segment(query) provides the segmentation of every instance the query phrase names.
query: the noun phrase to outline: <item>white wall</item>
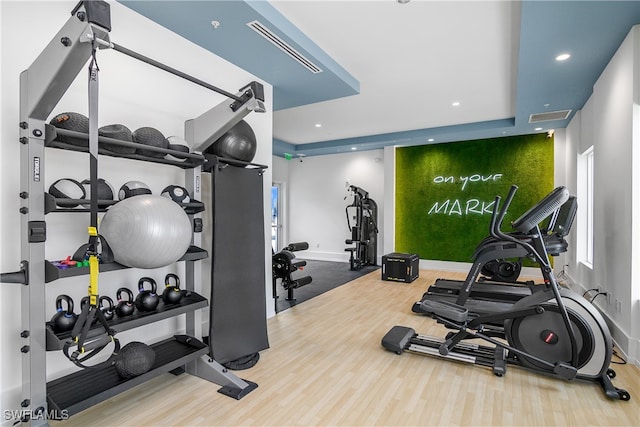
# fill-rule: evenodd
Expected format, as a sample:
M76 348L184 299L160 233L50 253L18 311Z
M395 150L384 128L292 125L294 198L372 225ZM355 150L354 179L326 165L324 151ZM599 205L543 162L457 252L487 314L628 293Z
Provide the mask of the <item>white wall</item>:
M2 121L0 150L1 206L0 271L6 272L19 270L21 244L19 204L20 174L18 133L19 113L19 73L26 69L67 20L77 1L0 2L2 47ZM157 127L164 135L184 135L184 121L195 117L224 100L223 96L109 50L100 50L97 57L100 70L100 126L113 123L123 123L133 130L143 126ZM259 79L152 22L116 2L111 2L112 41L232 92L236 92L248 82ZM0 409L19 408L21 397L20 318L20 285L1 284L0 291L1 346L0 351L1 386ZM117 188L127 180L140 180L147 183L156 195L168 184L184 184L184 171L173 167L126 160L100 157L99 174ZM48 233L46 247L47 260L63 259L87 241L88 214L50 214L46 216ZM264 177L265 199L265 236L269 235L269 189L271 184L272 88L264 82L267 114L252 113L246 118L258 137L258 150L254 162L269 165ZM81 180L88 177L88 155L46 149L45 189L57 178L70 177ZM149 270L132 269L100 274L100 293L113 296L120 285L135 288L140 277L149 275L161 283L169 270L183 276L184 267L180 263L163 269ZM135 340L151 342L170 336L184 328L184 315L118 334L122 344ZM48 318L54 314L54 300L58 294L69 293L77 302L86 293L88 277L78 277L53 282L47 285L46 305ZM74 111L87 114L87 74L84 69L53 112ZM47 375L53 379L76 369L60 352L47 352ZM265 292L269 317L274 314L271 299L269 240L265 238ZM203 289L210 283L209 274L203 271ZM201 262L205 271L208 262Z
M640 358L640 315L638 306L640 297L640 261L638 254L640 247L638 213L640 188L640 180L637 170L640 165L640 120L638 110L640 102L640 25L632 29L595 84L592 95L580 113L576 115L567 128L568 148L567 165L567 183L576 190L579 186L577 171L577 157L589 147L594 145L594 200L594 263L592 269L580 263L576 263L577 255L573 244L567 256L572 260L569 271L572 280L583 289L599 287L610 294L610 298L597 299L595 303L606 317L614 339L624 353L637 363ZM579 233L584 224L577 223ZM634 210L637 216L634 224Z
M300 255L300 258L348 262L349 256L344 250L346 246L345 241L351 235L347 226L345 210L346 206L352 202L352 197L345 198L349 184L358 186L368 191L370 196L378 205L378 225L380 232L378 236L378 263L382 255L384 211L385 196L384 191L384 158L383 149L342 154L305 157L303 161L295 160L288 161L288 221L289 241L308 241L310 248Z
M289 177L289 163L292 161L276 156L272 156L272 179L273 183L279 183L281 194L279 194L280 209L279 216L280 225L282 226L280 230L280 240L278 250L292 242L289 238L288 222L289 214L288 195L290 190L288 185Z
M577 236L584 234L584 225L577 220L568 238L569 248L565 255L557 258L554 265L556 273L565 268L570 283L581 293L598 285L612 294L611 305L603 298L596 299L595 304L606 317L614 339L624 353L638 365L640 356L640 170L640 27L636 26L625 40L594 87L594 93L581 110L576 113L566 129L557 129L555 135L555 185L566 185L572 194L578 194L577 167L577 156L591 146L595 145L596 169L595 256L597 260L592 270L577 261ZM341 260L340 255L347 230L344 224L344 205L341 195L336 201L336 194L344 194L344 182L350 174L347 165L367 152L306 158L301 165L296 161L289 162L290 214L289 224L293 240L308 240L311 246L310 251L317 259ZM352 182L368 189L384 214L380 220L383 254L394 250L393 192L395 187L394 147L385 147L384 152L384 167L368 177L372 185L379 185L383 190L381 196L361 183ZM421 260L421 268L431 268L468 271L469 263L447 263ZM620 313L615 310L615 299L621 302ZM526 274L540 274L536 269L527 269ZM379 184L380 174L384 174L383 182Z

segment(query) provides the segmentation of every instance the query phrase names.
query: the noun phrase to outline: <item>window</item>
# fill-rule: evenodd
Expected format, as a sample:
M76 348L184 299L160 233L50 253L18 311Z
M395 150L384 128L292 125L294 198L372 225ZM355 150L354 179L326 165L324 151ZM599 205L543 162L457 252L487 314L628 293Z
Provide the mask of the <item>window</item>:
M578 261L583 263L589 267L593 267L593 242L594 230L593 226L594 200L594 151L592 146L583 153L579 155L578 162L578 200L581 201L578 214L579 224L578 243L577 241L578 253Z

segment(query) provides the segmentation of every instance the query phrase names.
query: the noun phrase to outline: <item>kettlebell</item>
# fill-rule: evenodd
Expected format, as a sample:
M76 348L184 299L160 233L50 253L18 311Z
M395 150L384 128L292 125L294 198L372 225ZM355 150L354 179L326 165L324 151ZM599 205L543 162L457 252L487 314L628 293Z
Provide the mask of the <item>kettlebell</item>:
M99 299L99 307L102 312L104 316L106 321L112 320L114 316L115 306L113 300L108 296L101 296ZM107 305L105 307L105 301Z
M157 294L157 287L156 283L152 278L146 277L142 277L138 283L138 287L139 293L136 298L135 302L136 308L140 311L153 311L157 306L159 302L159 298ZM152 290L144 290L144 282L149 282Z
M165 278L165 288L162 295L163 300L167 304L176 304L181 300L182 296L182 292L180 288L180 282L179 278L176 274L168 273ZM172 278L175 282L175 284L171 284Z
M82 298L80 303L81 305L81 310L84 309L85 305L89 304L89 296L86 296ZM93 325L97 324L98 320L98 319L96 315L91 323L91 325ZM100 305L98 302L98 306Z
M120 317L125 317L133 314L135 309L134 302L134 297L133 293L130 289L122 287L118 289L116 295L118 302L115 310L117 315ZM122 299L122 293L127 293L127 299L125 300Z
M74 304L72 299L69 295L61 294L56 299L56 312L51 319L51 324L54 331L58 333L72 330L77 320L77 315L73 312L74 308ZM63 310L62 305L63 300L67 303L67 311Z

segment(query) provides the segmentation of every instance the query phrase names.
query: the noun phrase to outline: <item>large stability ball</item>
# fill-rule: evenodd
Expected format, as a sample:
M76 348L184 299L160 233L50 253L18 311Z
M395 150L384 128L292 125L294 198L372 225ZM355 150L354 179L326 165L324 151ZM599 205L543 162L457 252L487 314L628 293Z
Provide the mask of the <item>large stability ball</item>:
M223 135L204 152L212 154L222 157L229 158L246 162L251 162L256 154L257 145L255 133L246 121L242 120Z
M143 268L156 268L168 265L180 259L186 252L189 247L192 236L192 229L190 221L184 210L177 204L170 199L157 195L141 195L123 200L110 207L99 225L99 232L106 240L112 250L115 261L128 267Z

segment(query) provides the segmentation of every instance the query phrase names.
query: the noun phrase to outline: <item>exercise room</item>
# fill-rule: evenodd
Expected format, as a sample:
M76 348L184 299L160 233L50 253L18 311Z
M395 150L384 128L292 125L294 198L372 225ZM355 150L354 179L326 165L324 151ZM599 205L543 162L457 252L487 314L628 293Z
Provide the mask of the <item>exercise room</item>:
M168 0L0 1L1 80L0 209L0 426L640 426L640 173L640 93L640 3L633 1L234 0L189 2Z

